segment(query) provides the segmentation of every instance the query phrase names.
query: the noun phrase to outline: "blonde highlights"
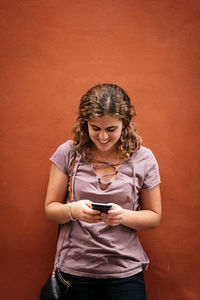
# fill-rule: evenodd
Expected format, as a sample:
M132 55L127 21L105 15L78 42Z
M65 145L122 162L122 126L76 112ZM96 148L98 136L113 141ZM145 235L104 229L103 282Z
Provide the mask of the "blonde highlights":
M93 143L90 139L88 131L88 121L94 118L101 117L107 114L117 118L122 121L123 126L121 136L116 144L116 148L120 156L124 158L129 158L135 151L139 149L141 143L141 139L137 132L134 123L130 121L135 114L134 106L130 102L130 98L124 90L118 86L113 84L100 84L93 87L86 93L82 96L79 107L79 113L76 124L73 130L74 134L74 139L73 141L74 149L85 155L90 149Z

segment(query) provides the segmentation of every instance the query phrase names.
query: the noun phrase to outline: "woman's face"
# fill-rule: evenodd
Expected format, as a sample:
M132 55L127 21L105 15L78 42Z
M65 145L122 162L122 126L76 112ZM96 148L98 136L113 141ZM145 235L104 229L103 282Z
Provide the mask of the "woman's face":
M122 121L117 118L110 115L103 115L105 116L95 118L88 121L88 130L90 138L93 142L97 149L102 152L105 152L114 150L115 146L121 135L122 129Z

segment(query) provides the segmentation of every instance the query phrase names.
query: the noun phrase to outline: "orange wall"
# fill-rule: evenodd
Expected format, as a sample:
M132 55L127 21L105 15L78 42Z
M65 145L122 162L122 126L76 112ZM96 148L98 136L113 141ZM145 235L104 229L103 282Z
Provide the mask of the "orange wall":
M52 154L59 144L72 137L71 128L75 120L80 96L92 85L104 82L114 82L124 87L133 99L137 112L136 123L145 145L151 148L159 161L162 181L163 215L162 224L157 230L140 233L143 245L151 260L151 264L146 275L148 300L198 300L200 295L199 284L199 149L200 110L199 106L200 84L200 3L196 0L148 0L68 0L20 0L14 1L0 0L1 44L0 55L1 139L1 219L1 274L0 299L5 300L34 300L38 298L39 289L49 273L53 260L55 249L57 226L46 220L43 209L50 164L47 158Z

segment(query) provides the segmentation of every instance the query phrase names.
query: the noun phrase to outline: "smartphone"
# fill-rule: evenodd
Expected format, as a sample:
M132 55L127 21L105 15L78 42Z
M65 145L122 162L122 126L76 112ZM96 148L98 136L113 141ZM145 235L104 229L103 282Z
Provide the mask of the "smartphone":
M108 211L112 206L111 204L101 203L92 203L92 208L96 210L98 210L102 212L107 213Z

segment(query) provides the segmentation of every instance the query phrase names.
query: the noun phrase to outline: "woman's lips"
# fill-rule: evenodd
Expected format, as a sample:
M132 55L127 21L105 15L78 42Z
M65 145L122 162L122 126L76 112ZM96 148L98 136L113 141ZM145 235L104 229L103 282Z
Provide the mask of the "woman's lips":
M99 139L98 140L99 142L104 145L109 143L110 140L103 141Z

